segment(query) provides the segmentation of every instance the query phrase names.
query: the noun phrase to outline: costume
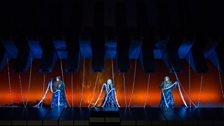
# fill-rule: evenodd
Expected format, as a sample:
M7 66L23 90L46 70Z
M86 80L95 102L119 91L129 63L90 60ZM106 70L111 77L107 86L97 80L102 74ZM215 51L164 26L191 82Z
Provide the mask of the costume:
M100 107L104 108L108 109L106 108L112 109L116 109L120 107L118 101L116 97L116 91L111 79L108 79L107 83L103 84L103 86L102 87L98 98L94 105L94 108L98 102L99 99L101 95L103 90L107 91L105 93L105 95L103 101L100 106Z
M64 90L65 86L65 85L63 81L59 81L61 82L54 82L53 88L54 87L52 98L51 104L51 108L60 107L66 108L68 105L66 99Z
M172 82L170 81L163 81L161 85L160 86L161 90L162 90L160 103L160 107L163 108L173 108L175 106L174 103L172 91L176 86L178 83L179 82L176 82L172 84Z
M64 82L60 80L61 81L55 81L54 84L52 79L51 79L46 90L44 95L37 105L33 106L39 108L43 102L44 98L45 99L47 92L48 94L49 88L52 94L51 107L52 108L57 108L55 107L65 108L69 106L66 99L65 90L65 86Z

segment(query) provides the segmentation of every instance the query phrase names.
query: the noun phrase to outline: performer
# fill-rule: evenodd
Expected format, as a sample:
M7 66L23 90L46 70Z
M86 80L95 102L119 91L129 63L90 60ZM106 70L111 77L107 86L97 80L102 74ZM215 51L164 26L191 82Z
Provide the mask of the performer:
M161 95L160 106L160 107L165 109L168 108L173 108L174 106L174 102L173 98L172 89L174 89L178 83L178 81L176 81L176 82L172 84L172 82L171 82L169 77L167 75L166 77L165 75L164 80L161 84L160 87L162 91Z
M52 79L50 80L47 88L43 97L38 104L33 107L37 107L39 108L45 98L47 93L48 93L49 88L53 95L52 96L51 104L51 108L59 107L61 108L65 108L69 106L66 99L65 90L65 85L63 81L62 81L60 76L58 76L57 75L56 80L54 83Z
M101 87L101 91L98 98L93 107L95 107L98 102L99 99L101 95L103 90L107 90L106 91L103 101L100 106L100 107L105 108L114 109L112 108L116 109L120 107L116 97L116 91L111 79L109 79L108 78L107 83L103 84L102 89Z
M68 104L66 100L64 89L65 89L65 85L63 81L62 81L60 76L58 76L57 75L56 80L53 84L54 90L53 88L53 92L51 104L51 108L57 107L61 107L65 108L69 105Z

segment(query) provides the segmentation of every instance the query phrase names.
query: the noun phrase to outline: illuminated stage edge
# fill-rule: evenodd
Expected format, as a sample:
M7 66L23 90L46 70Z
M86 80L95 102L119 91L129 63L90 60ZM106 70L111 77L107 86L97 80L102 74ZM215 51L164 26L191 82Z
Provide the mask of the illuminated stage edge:
M210 108L208 107L195 109L191 108L177 107L171 110L163 110L157 107L151 107L121 108L117 111L93 111L88 108L78 108L56 109L51 109L45 107L41 109L33 108L28 108L26 109L18 107L0 107L0 125L40 125L53 126L57 125L61 126L66 125L66 126L81 125L137 125L187 125L224 125L224 108L214 108L216 107Z

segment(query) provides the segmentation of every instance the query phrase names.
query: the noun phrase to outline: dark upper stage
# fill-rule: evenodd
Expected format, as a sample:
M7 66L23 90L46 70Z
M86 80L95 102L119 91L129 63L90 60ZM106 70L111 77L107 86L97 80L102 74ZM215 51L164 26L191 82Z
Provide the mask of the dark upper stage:
M93 69L96 71L101 71L104 63L104 57L109 58L116 58L118 62L118 67L120 71L128 71L128 59L136 59L141 57L143 68L145 72L154 72L154 59L163 59L171 70L172 65L176 71L182 71L178 59L191 59L191 65L194 70L201 73L208 71L205 61L210 60L222 73L224 70L224 60L223 27L224 21L222 17L223 7L220 1L181 0L107 0L47 0L39 0L35 1L27 0L8 0L0 3L0 13L1 17L0 26L0 53L1 69L6 65L6 59L15 59L15 62L22 61L22 62L15 64L16 71L25 71L29 65L30 57L33 59L41 59L41 71L50 71L54 59L67 59L68 63L68 71L76 71L79 63L79 56L93 59Z
M39 0L35 1L25 0L8 0L0 3L1 12L0 10L1 18L1 38L11 38L20 36L24 37L24 36L32 38L43 36L57 38L57 37L80 36L87 37L92 35L96 36L99 35L104 38L114 38L125 35L134 38L139 38L149 36L154 38L159 37L165 39L168 37L185 37L191 39L195 37L206 37L211 38L221 37L223 33L223 20L222 16L223 8L221 2L212 0L207 1L193 0L117 0Z

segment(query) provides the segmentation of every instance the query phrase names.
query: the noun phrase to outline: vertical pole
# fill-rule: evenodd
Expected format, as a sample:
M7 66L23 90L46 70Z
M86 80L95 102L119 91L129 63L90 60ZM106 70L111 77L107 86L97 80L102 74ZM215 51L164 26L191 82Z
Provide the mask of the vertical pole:
M124 73L122 73L123 77L123 83L124 89L124 93L125 105L126 109L127 108L127 104L126 95L126 88L125 81L125 77Z
M7 57L7 64L8 78L9 90L11 103L12 105L13 103L12 91L11 82L10 71L9 60Z
M150 78L151 80L150 72L148 76L147 87L147 92L145 101L144 106L145 107L147 103L148 95L149 88L150 84Z
M198 97L198 103L197 107L199 107L200 103L202 90L203 78L203 74L201 74L200 87L200 91Z
M42 88L42 92L44 96L45 90L44 92L45 88L46 79L45 74L45 73L44 71L43 83ZM42 109L43 102L41 102L41 107Z
M113 59L112 60L112 76L114 87L116 87L114 77L114 70Z
M132 97L134 92L135 82L136 76L137 62L138 59L135 60L134 74L133 80L132 91L131 95L128 106L129 108L132 100Z
M79 105L80 109L82 105L82 100L84 87L84 83L85 79L84 81L85 77L84 79L85 75L85 56L83 59L83 70L82 83L82 90L81 94L80 107Z
M72 96L72 109L74 106L74 102L73 89L73 84L74 86L73 81L73 72L71 72L71 90L72 94L71 92Z
M26 98L26 102L25 106L27 107L28 99L30 92L30 88L32 77L32 57L31 59L30 72L29 76L28 89L28 93Z
M61 70L61 74L63 82L65 83L63 69L63 65L62 58L60 58L60 62ZM64 86L64 91L66 100L69 107L70 107L70 105L67 98L67 92L66 94L65 84Z
M22 100L23 106L26 107L24 102L23 91L22 86L21 73L19 73L19 77L20 89L20 93Z
M221 91L222 97L224 101L224 95L222 82L221 70L219 62L218 64L218 69L219 79Z
M189 77L191 77L190 64L190 55L189 53L188 60L189 64L188 69L189 83L189 94L190 96L191 90L190 92L191 88L190 90L191 86L190 88L191 84L191 78ZM189 103L190 109L191 107L191 100L189 96Z

